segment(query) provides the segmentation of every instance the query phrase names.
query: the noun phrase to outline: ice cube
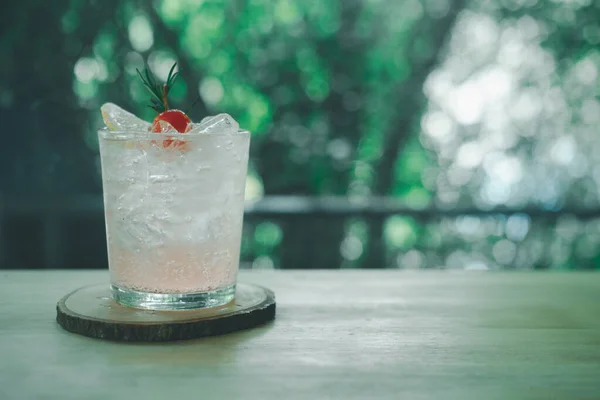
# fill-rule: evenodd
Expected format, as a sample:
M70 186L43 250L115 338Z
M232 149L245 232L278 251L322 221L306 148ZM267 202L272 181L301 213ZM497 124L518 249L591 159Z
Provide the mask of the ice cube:
M160 129L158 131L161 133L173 132L174 133L179 133L169 122L161 120L159 120L152 126L153 130L153 131L157 131L158 130L156 128L157 124Z
M101 108L101 112L105 123L109 130L116 131L148 131L151 125L150 123L139 118L133 114L112 103L104 103Z
M230 115L222 113L224 114L217 114L219 115L204 118L200 123L193 124L192 128L187 132L193 134L219 133L230 134L236 134L239 128L239 125Z

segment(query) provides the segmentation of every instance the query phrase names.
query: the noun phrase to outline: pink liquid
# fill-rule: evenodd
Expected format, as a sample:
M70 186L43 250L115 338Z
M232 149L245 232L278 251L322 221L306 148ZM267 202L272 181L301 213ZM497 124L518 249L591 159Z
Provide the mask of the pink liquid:
M112 283L120 287L144 292L159 293L195 293L215 290L235 283L238 268L239 244L235 243L220 242L211 244L198 244L186 246L172 246L139 252L121 249L110 249L110 267ZM228 248L227 244L234 245Z

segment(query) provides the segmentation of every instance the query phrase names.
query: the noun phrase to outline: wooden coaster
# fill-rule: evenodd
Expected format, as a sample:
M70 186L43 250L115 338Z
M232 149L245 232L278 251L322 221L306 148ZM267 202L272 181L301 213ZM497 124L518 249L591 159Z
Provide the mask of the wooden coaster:
M182 340L222 334L250 328L267 322L274 319L276 302L273 292L260 286L240 283L237 287L235 300L223 306L213 308L181 311L155 311L132 308L121 305L113 300L110 293L109 285L105 284L82 287L62 298L57 305L57 321L65 330L90 337L118 341L140 341L149 342Z

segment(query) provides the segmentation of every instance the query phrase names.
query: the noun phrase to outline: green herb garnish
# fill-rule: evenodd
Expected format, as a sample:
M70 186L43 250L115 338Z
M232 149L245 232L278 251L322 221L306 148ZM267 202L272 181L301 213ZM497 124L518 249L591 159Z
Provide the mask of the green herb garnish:
M174 63L169 72L167 82L162 85L156 82L154 75L146 67L144 72L146 77L136 68L136 70L145 87L148 89L152 96L150 102L151 100L151 104L147 106L149 107L159 114L170 109L169 108L167 97L179 73L179 72L174 73L177 63Z

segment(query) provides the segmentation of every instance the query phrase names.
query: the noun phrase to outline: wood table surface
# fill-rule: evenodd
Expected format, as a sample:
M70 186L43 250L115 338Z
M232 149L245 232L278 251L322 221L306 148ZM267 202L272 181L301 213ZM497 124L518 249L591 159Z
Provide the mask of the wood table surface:
M600 273L549 272L521 273L366 270L333 271L242 271L240 281L260 284L275 290L277 301L276 321L260 328L212 338L161 344L114 343L75 335L62 330L55 321L55 304L65 293L84 285L108 281L107 271L0 271L0 399L100 399L117 398L140 399L431 399L600 399Z

